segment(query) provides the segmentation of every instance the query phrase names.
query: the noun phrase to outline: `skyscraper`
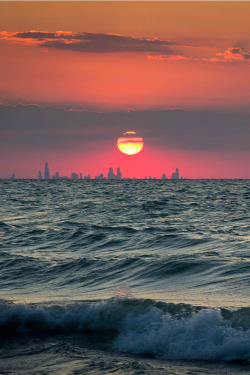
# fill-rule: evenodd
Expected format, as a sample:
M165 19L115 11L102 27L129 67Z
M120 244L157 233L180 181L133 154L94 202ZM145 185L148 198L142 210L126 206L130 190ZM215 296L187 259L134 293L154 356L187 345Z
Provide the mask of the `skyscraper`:
M166 174L164 172L162 175L162 179L165 180L167 179Z
M171 179L179 179L179 169L177 168L176 167L176 171L172 173Z
M50 176L49 169L47 161L45 164L44 179L50 179Z
M74 180L78 180L79 178L77 173L73 172L71 174L71 179Z
M117 179L121 179L122 178L122 174L120 170L120 167L118 167L117 170Z
M109 169L108 175L108 179L116 179L116 175L114 174L113 169L111 166Z
M113 172L113 168L111 166L109 169L108 175L108 179L122 179L122 174L120 170L120 167L117 168L117 175Z
M89 173L87 176L84 176L84 180L91 180L91 177Z
M179 170L180 169L176 168L176 173L175 171L176 177L176 179L179 179Z
M102 173L100 175L96 176L95 177L96 180L102 180L107 178L105 177L104 177Z
M42 174L40 170L38 173L38 179L41 180L42 178Z

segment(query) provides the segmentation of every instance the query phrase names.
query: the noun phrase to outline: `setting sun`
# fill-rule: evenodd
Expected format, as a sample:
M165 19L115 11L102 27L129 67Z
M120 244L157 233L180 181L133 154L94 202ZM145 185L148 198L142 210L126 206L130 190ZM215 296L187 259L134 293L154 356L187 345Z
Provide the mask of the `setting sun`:
M129 132L125 132L122 137L118 138L117 143L117 145L120 151L128 155L133 155L138 153L142 150L143 146L143 138L139 137L136 136L136 132L132 131L127 131Z

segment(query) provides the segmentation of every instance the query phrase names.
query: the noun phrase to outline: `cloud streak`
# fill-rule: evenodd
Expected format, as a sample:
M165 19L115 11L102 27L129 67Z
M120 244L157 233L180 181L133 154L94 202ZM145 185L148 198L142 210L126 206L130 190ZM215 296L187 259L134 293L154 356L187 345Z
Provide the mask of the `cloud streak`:
M188 58L184 56L180 55L164 55L154 56L150 55L146 57L148 58L146 59L151 60L160 60L158 61L165 60L188 60Z
M230 48L221 53L217 53L215 57L207 58L196 58L188 57L181 55L148 55L147 58L149 60L161 61L172 60L178 61L183 60L187 60L199 62L217 63L240 62L250 62L250 53L246 52L244 52L241 48L237 47L238 48Z
M136 131L150 144L166 149L175 149L205 151L221 151L234 152L249 151L249 139L250 135L249 120L249 114L225 113L220 113L204 111L185 111L181 110L151 111L111 112L101 113L65 110L53 107L40 107L36 105L22 106L0 106L0 115L3 121L0 126L0 149L6 149L10 150L14 147L20 149L35 149L51 151L57 149L73 149L81 142L80 148L88 148L91 144L99 141L115 143L117 138L127 130L127 126Z
M16 32L6 32L4 31L0 34L2 39L16 42L21 41L27 44L35 44L43 47L80 52L91 53L104 53L127 52L154 52L159 53L163 52L167 53L171 53L171 46L179 45L178 43L156 38L151 39L147 38L140 38L124 36L117 34L93 33L86 32L78 33L59 31L54 33L50 32L38 31Z

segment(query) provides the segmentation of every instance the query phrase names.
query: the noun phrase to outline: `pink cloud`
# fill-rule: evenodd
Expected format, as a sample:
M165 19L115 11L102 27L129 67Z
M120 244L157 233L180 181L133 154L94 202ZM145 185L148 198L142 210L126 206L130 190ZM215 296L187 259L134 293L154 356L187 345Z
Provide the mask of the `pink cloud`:
M215 56L222 58L222 61L239 61L250 60L250 53L245 52L240 48L230 48L225 51L226 52L220 53L219 53Z
M149 60L188 60L188 58L184 56L178 55L162 55L156 56L148 55L147 58Z
M240 48L229 48L222 53L218 53L217 52L216 57L208 58L199 58L193 59L194 61L203 62L221 63L225 63L239 61L250 61L250 53L242 51L242 49Z

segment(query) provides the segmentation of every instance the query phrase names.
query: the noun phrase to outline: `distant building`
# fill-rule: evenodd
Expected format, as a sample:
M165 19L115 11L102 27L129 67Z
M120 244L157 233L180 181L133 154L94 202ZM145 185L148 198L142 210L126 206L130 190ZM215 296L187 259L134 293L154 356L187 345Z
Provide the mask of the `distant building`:
M44 179L50 179L50 176L49 169L47 161L45 164Z
M80 173L80 180L82 180L82 173Z
M91 180L91 177L89 173L87 176L84 176L84 180Z
M109 169L108 175L108 179L116 179L117 176L114 174L113 169L111 166Z
M74 172L72 172L71 175L71 179L74 180L78 180L78 174Z
M55 175L52 176L53 181L55 179L61 179L60 175L59 177L59 172L56 172Z
M109 169L108 175L108 179L122 179L122 174L120 170L120 167L117 168L117 175L113 172L113 168L111 166Z
M42 180L42 174L40 170L38 173L38 180Z
M166 180L167 178L166 174L164 172L162 175L162 180Z
M15 178L15 174L12 174L10 178L10 180L14 180Z
M122 174L120 170L120 167L118 167L117 170L117 179L121 179L122 178Z
M176 171L172 173L171 179L179 179L179 169L177 168L176 167Z
M103 180L104 178L103 174L101 173L100 175L96 176L95 177L96 180Z

